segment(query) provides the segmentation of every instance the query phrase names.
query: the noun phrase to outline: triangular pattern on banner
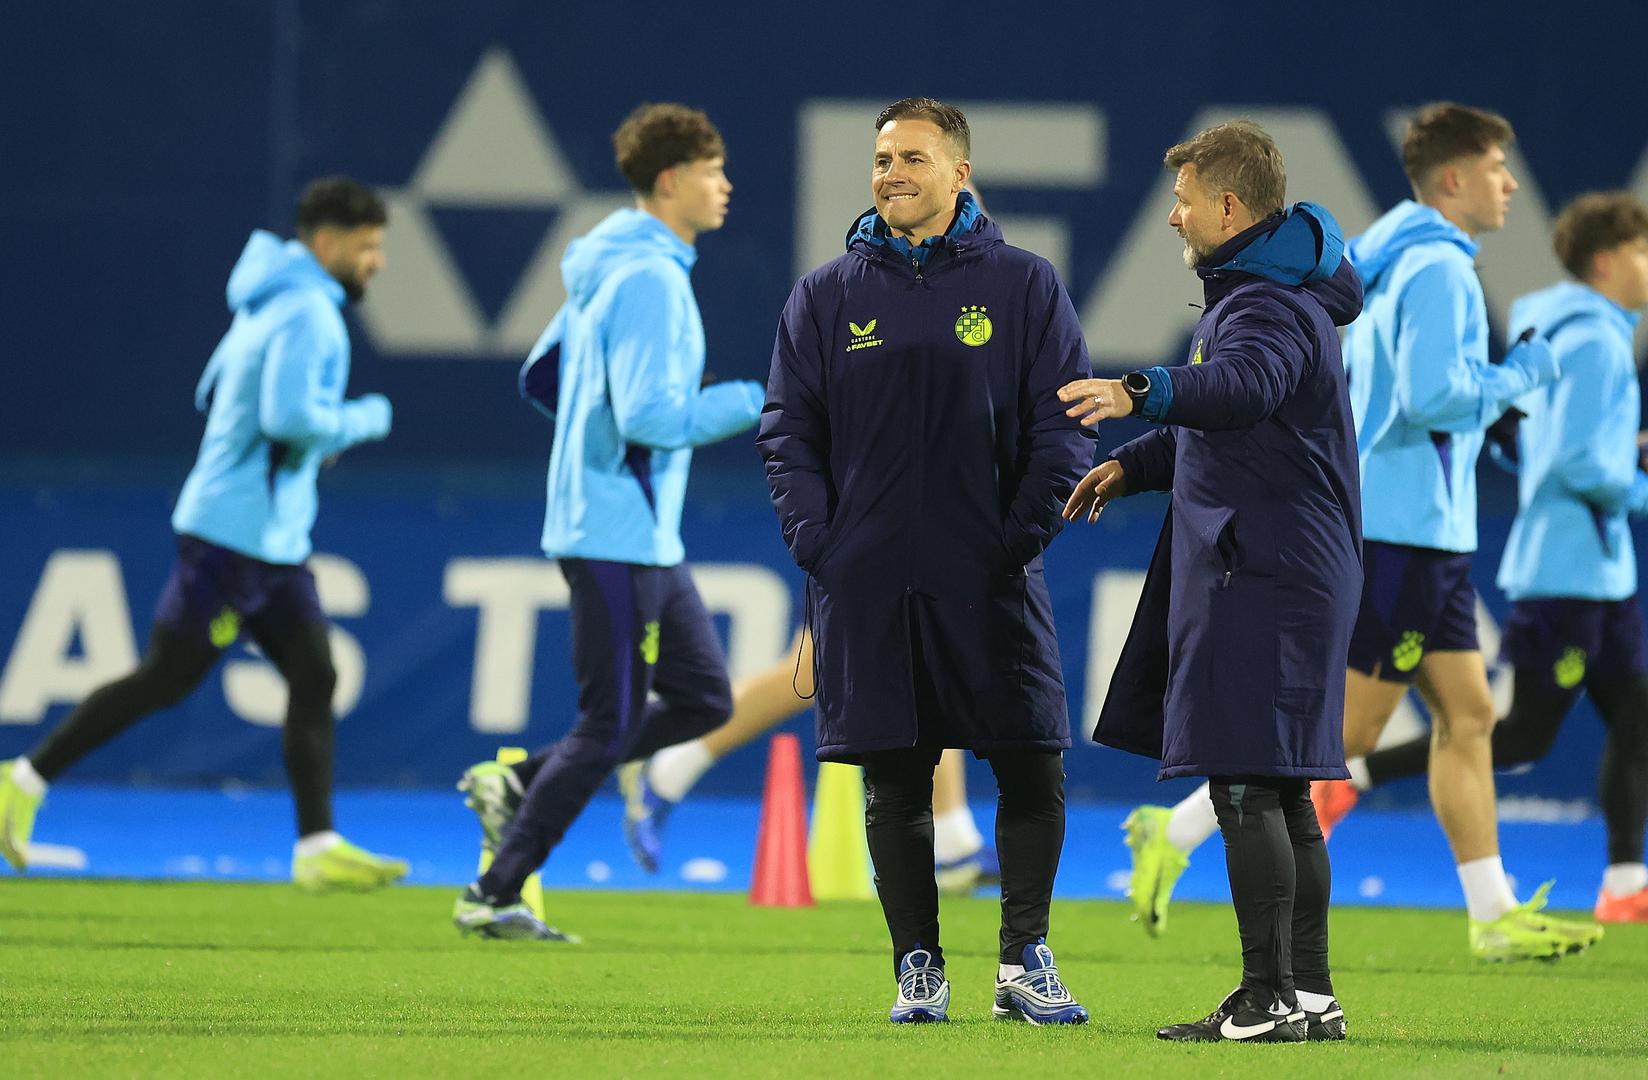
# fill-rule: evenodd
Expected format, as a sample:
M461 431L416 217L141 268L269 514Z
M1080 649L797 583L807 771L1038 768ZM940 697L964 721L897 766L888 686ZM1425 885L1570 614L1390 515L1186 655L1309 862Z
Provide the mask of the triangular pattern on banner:
M411 191L429 202L473 206L551 206L579 193L579 186L550 134L510 54L499 46L486 51L429 148L410 185Z

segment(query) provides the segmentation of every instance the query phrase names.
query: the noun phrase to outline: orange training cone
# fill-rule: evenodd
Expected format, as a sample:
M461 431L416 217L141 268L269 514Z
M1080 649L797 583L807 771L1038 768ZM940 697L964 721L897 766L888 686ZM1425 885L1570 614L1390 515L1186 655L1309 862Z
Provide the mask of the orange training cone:
M807 827L799 741L795 734L775 735L771 741L761 817L750 892L750 903L759 906L796 907L813 906L806 861Z

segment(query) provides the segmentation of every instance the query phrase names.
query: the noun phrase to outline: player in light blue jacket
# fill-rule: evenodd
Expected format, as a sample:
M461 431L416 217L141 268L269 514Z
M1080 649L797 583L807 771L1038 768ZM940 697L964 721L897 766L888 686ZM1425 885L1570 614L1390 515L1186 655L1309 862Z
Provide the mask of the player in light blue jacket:
M1520 344L1497 366L1489 364L1487 308L1474 264L1478 245L1473 237L1431 205L1405 199L1350 244L1349 254L1368 289L1363 315L1347 330L1344 351L1357 427L1366 519L1364 534L1366 540L1444 552L1471 553L1477 546L1475 467L1487 428L1522 394L1555 376L1548 349Z
M1360 756L1371 752L1397 704L1416 682L1431 708L1430 789L1436 816L1449 839L1468 909L1468 942L1475 956L1498 960L1557 956L1586 947L1602 935L1599 927L1557 920L1543 914L1544 891L1519 904L1500 858L1490 738L1495 716L1476 630L1477 597L1469 575L1477 540L1476 464L1488 430L1520 396L1553 382L1560 370L1546 339L1531 334L1517 338L1499 365L1489 364L1487 310L1474 266L1477 236L1501 228L1516 186L1503 152L1514 136L1509 123L1495 114L1444 102L1423 108L1408 127L1401 152L1415 197L1396 206L1349 246L1349 254L1368 286L1364 314L1348 333L1344 351L1357 423L1364 503L1364 588L1348 657L1345 740L1353 780L1317 784L1312 795L1326 831L1349 809L1366 774Z
M485 762L466 771L459 785L480 817L491 866L456 901L453 920L461 931L490 937L568 940L522 901L522 889L615 766L707 733L727 719L733 705L722 646L684 561L680 522L692 450L753 426L765 398L763 385L745 380L704 386L705 340L689 277L698 236L723 225L729 197L721 136L703 113L676 104L640 106L614 134L617 164L637 195L636 208L617 211L569 247L561 268L569 297L533 350L521 374L522 395L555 418L542 549L560 565L571 595L572 649L580 710L568 735L515 767Z
M1492 730L1494 766L1507 768L1539 760L1550 750L1564 718L1583 692L1589 694L1608 728L1600 769L1599 794L1608 831L1608 862L1594 912L1601 922L1648 922L1648 866L1644 866L1644 829L1648 822L1648 645L1637 590L1637 563L1628 519L1648 515L1648 477L1639 466L1640 387L1631 343L1641 309L1648 306L1648 210L1633 194L1620 192L1580 196L1555 224L1554 248L1574 279L1519 299L1511 309L1510 334L1533 332L1549 341L1563 368L1558 382L1520 398L1519 510L1498 572L1498 584L1513 602L1502 651L1515 672L1512 709ZM1366 765L1370 785L1425 772L1428 755L1424 740L1369 754Z
M359 443L385 437L391 425L391 404L379 393L348 401L344 397L351 361L348 333L340 309L348 288L325 269L302 240L284 241L259 229L252 234L230 276L226 295L235 319L211 357L196 388L195 403L208 419L196 463L181 491L172 519L173 529L268 563L296 565L311 553L310 533L317 511L316 477L323 461Z
M283 743L299 826L293 862L293 879L306 889L372 888L404 877L407 863L371 854L340 838L332 826L333 724L331 701L335 679L328 626L306 561L317 507L316 474L323 461L360 442L385 437L392 423L389 402L380 395L344 399L350 364L349 338L339 305L362 296L369 280L381 267L387 213L378 195L348 178L329 178L309 184L299 203L295 241L255 230L231 274L226 295L234 318L197 384L196 404L208 417L197 461L185 483L172 518L179 554L156 611L148 650L136 672L94 691L27 756L0 765L0 853L18 869L25 868L34 815L48 783L77 760L151 713L174 704L200 683L244 627L289 684Z
M569 299L534 346L521 379L530 401L554 415L555 436L550 459L542 549L549 558L580 558L665 567L684 560L680 523L693 448L719 441L750 427L764 400L760 384L738 380L701 387L705 369L705 337L689 276L698 252L651 212L638 208L617 211L569 247L562 266Z

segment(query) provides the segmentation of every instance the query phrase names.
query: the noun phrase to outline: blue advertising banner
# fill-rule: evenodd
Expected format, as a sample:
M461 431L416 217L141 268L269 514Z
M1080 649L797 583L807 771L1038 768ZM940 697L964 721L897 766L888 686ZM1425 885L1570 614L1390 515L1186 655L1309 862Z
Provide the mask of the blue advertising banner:
M543 510L536 478L522 473L518 495L414 494L410 480L385 493L359 482L326 484L312 567L333 628L340 785L382 787L447 786L469 764L505 745L541 746L565 732L574 715L565 585L555 565L534 552ZM90 488L76 486L0 487L0 558L10 571L0 578L0 758L22 752L88 691L134 666L173 553L169 490L155 486ZM265 785L284 784L277 732L286 702L283 683L252 647L241 642L187 702L134 728L84 761L69 775L76 781L190 784L235 779ZM725 637L734 678L793 661L791 636L802 615L800 577L784 549L757 470L745 474L707 473L695 479L683 531L697 582ZM1046 560L1074 728L1090 731L1129 624L1166 502L1159 495L1117 502L1094 527L1071 527L1056 540ZM1504 791L1565 800L1591 800L1602 729L1586 704L1571 719L1553 757L1524 776L1504 778ZM1137 800L1170 797L1181 785L1156 786L1153 762L1081 741L1066 759L1072 797ZM1489 520L1476 580L1488 605L1479 613L1484 650L1495 654L1503 602L1490 582L1508 522ZM709 773L703 791L747 795L760 791L763 748L758 743ZM1422 730L1419 710L1410 702L1392 723L1393 737ZM1392 785L1396 802L1423 802L1423 785ZM1495 687L1504 707L1510 681L1499 672ZM988 770L975 762L980 790L989 790ZM789 725L811 740L810 720Z

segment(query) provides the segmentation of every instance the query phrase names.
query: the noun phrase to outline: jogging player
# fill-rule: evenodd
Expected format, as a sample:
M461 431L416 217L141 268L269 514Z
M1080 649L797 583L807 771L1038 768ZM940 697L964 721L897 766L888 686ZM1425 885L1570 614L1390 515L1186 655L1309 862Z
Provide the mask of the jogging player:
M81 758L152 713L173 706L195 689L244 631L278 669L290 691L282 744L298 820L292 879L305 889L374 888L405 876L407 863L365 852L333 831L331 800L334 747L332 697L335 682L328 628L307 563L317 506L316 477L322 463L358 443L384 438L391 426L391 404L380 394L345 400L351 345L339 306L362 297L371 278L382 268L386 210L379 196L351 179L330 177L308 185L297 208L297 239L285 242L263 230L254 231L228 279L227 298L234 320L208 362L196 389L195 404L208 418L198 457L183 487L172 520L178 556L155 613L148 649L137 671L94 691L27 755L0 766L0 852L19 871L27 865L32 821L49 784Z
M753 425L760 411L761 385L749 380L703 386L706 341L689 277L699 236L723 225L732 188L725 175L723 138L703 113L674 103L638 107L613 135L618 167L635 192L636 207L616 211L569 247L561 268L569 297L535 346L522 373L522 393L555 415L555 436L549 464L543 552L558 561L571 593L572 660L579 693L577 717L567 735L515 767L486 762L469 769L460 784L497 849L489 869L456 900L453 919L460 930L491 937L572 940L539 920L519 898L525 879L540 867L598 788L618 765L712 730L726 720L733 706L722 646L684 560L680 523L693 447L720 441Z

